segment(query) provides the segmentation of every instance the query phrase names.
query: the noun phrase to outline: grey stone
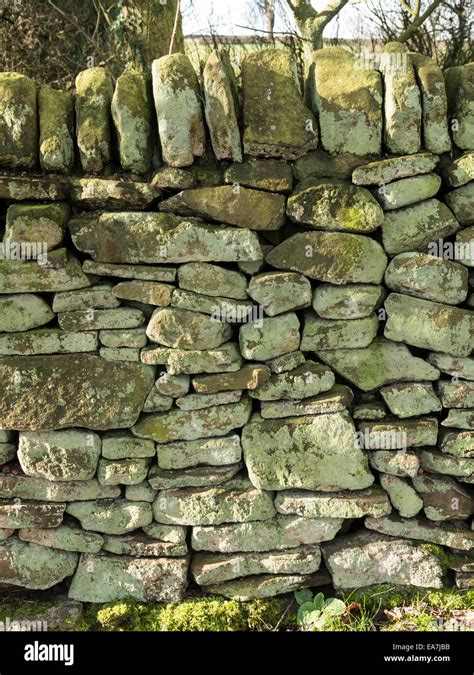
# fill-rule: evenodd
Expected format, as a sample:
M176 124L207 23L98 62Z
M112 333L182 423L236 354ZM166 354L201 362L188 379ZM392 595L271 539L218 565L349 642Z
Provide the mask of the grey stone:
M111 500L104 499L99 501L88 501L68 503L66 512L78 519L83 529L108 534L124 534L134 530L151 524L153 519L151 505L145 502L129 502L123 499Z
M386 493L378 487L372 487L364 490L349 490L335 493L315 492L304 490L288 490L277 493L275 505L278 512L286 515L293 514L307 518L360 518L366 515L380 516L390 514L391 508Z
M11 537L0 543L0 582L4 584L11 584L29 589L40 590L51 588L73 574L77 564L78 556L74 552L60 551L35 544L30 544L20 541L15 537Z

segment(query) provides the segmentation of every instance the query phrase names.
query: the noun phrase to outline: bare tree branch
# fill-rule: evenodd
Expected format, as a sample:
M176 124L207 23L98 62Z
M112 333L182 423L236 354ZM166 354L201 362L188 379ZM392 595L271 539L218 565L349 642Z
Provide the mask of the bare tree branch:
M417 31L433 12L442 2L444 0L434 0L421 16L418 16L411 24L398 38L398 42L405 42Z

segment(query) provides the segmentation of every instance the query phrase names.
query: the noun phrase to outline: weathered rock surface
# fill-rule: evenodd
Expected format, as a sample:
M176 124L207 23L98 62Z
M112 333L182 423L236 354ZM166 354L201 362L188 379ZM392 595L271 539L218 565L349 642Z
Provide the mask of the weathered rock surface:
M167 524L190 525L218 525L229 522L265 521L275 515L275 510L271 494L255 488L248 479L236 477L221 486L197 489L193 488L186 488L175 490L162 490L153 504L153 514L156 521Z
M432 521L421 518L403 518L393 515L378 518L368 517L364 520L367 528L392 536L400 536L410 539L417 539L451 547L457 549L468 550L474 547L474 532L468 529L461 523L453 523L445 522L435 523Z
M380 474L380 483L382 487L387 493L394 508L402 517L411 518L417 515L423 507L423 501L409 482L404 478L388 474Z
M180 53L166 55L152 62L153 94L162 152L165 163L173 167L184 167L193 164L194 158L203 155L205 150L205 131L201 103L201 94L197 76L188 57Z
M225 182L236 185L243 185L247 187L271 191L272 192L290 192L293 186L293 174L289 165L275 159L249 159L241 163L234 163L225 171L224 178Z
M331 284L320 284L315 289L312 304L313 308L320 317L327 319L357 319L368 317L373 311L379 307L385 297L385 292L382 286L365 284L353 284L345 286L335 286Z
M96 352L98 345L97 333L93 331L74 332L64 331L57 328L39 328L41 329L0 335L0 355L5 356L16 356L59 354L75 354L85 352Z
M58 249L48 253L48 260L46 264L39 264L35 261L19 261L11 259L0 260L0 293L9 293L51 292L67 290L80 289L90 286L89 278L84 274L78 261L63 249Z
M181 349L173 349L148 347L141 351L141 362L151 364L166 364L169 373L173 375L205 373L230 373L241 370L242 362L242 357L236 343L229 342L216 349L209 350Z
M242 63L242 73L244 130L243 141L245 154L255 156L280 157L287 159L296 159L318 145L318 129L316 121L310 110L304 105L299 89L296 71L290 52L278 49L265 49L245 57Z
M231 326L200 313L178 308L156 309L147 327L147 336L154 342L173 348L202 350L218 348L223 343L230 339L232 332Z
M151 524L153 517L150 504L145 502L130 502L124 499L110 500L104 500L97 501L86 501L68 504L66 512L78 519L83 529L108 534L124 534Z
M269 360L298 349L300 344L299 319L293 311L276 317L266 318L257 321L244 324L239 331L239 344L241 353L244 358L251 360Z
M444 73L448 103L448 112L449 118L457 120L456 128L452 129L453 140L459 148L471 150L474 149L473 133L474 117L472 106L473 90L473 73L474 67L473 63L469 63L463 66L456 66L448 68Z
M27 331L50 322L54 317L54 313L49 305L42 297L31 294L0 295L0 332L6 332Z
M352 348L363 348L369 346L377 334L379 323L378 315L374 314L367 317L355 319L340 319L336 320L320 318L312 311L306 311L305 320L300 347L302 351L316 351L329 349Z
M430 172L437 166L439 159L436 154L428 152L400 156L396 156L385 159L372 162L355 167L351 177L354 184L361 185L383 185L393 181Z
M195 441L169 443L158 446L158 466L164 469L180 469L188 467L200 465L223 466L238 463L241 459L242 451L239 436L235 434L221 438L200 439Z
M225 405L214 406L200 410L186 411L175 408L165 413L143 415L136 425L132 427L132 432L137 436L143 438L149 438L159 443L166 443L181 440L193 440L215 436L224 436L234 429L241 427L248 421L251 411L251 404L249 398L243 398L238 402Z
M399 417L404 418L442 411L442 405L435 393L431 383L416 382L414 383L398 383L386 386L381 388L380 392L391 413Z
M35 544L30 544L20 541L15 537L11 537L0 543L0 583L11 584L25 588L41 590L50 588L73 574L76 567L78 556L72 552L60 551Z
M439 371L421 358L412 356L407 346L378 336L368 347L359 349L344 349L324 350L318 353L318 357L338 373L364 391L370 391L386 384L399 381L412 381L435 380L439 378Z
M2 72L0 78L0 166L8 168L31 168L35 163L37 156L37 144L38 140L37 123L36 88L35 84L31 79L20 73Z
M193 378L193 386L198 393L215 393L221 391L246 390L255 390L268 381L271 375L271 372L268 366L257 364L246 364L243 368L232 373L221 373L213 375L208 375L198 376Z
M372 487L364 490L350 490L335 493L313 492L302 490L287 490L276 494L275 505L278 513L287 514L293 514L307 518L360 518L366 515L380 516L389 514L392 510L386 493L378 487Z
M402 179L381 187L373 191L375 196L386 211L393 210L421 202L435 196L439 191L441 184L441 179L439 175L431 173Z
M110 160L111 151L110 134L110 106L113 94L113 87L111 78L106 69L101 67L93 67L80 72L75 80L76 90L75 104L76 110L76 136L82 168L87 173L100 173Z
M66 551L90 553L96 553L100 551L104 542L104 538L97 533L84 531L79 527L70 523L64 523L57 527L45 529L39 528L24 528L20 529L18 534L20 540L36 544L50 548Z
M260 415L265 419L270 419L299 416L304 415L313 415L338 412L348 408L352 401L353 397L352 391L344 385L336 385L328 391L319 395L305 398L301 400L280 400L268 402L262 401Z
M139 558L126 556L85 554L81 557L69 590L69 597L84 602L109 602L131 598L141 602L177 602L182 599L186 587L188 562L187 558Z
M288 272L264 272L264 273L253 276L248 287L248 293L252 299L262 306L266 314L270 316L274 316L290 310L297 310L311 305L312 294L310 282L307 278L300 274Z
M39 157L41 168L46 172L56 172L67 173L72 169L74 162L74 100L72 92L58 90L45 84L39 88L38 97L39 129Z
M60 503L55 504L47 503L46 504L26 501L16 500L12 502L7 500L0 500L0 527L7 529L17 529L26 527L41 528L55 528L62 522L65 505Z
M462 357L469 356L472 350L474 342L474 314L470 311L404 295L393 293L388 296L385 302L385 306L388 316L384 334L389 339L430 350L444 352Z
M472 497L469 492L465 489L455 480L449 477L425 474L412 477L412 483L415 489L422 499L423 503L424 513L429 520L437 521L465 519L469 517L474 509L474 505Z
M13 242L26 244L34 242L41 243L42 247L48 251L52 250L61 244L65 233L65 228L70 212L68 204L64 202L45 204L13 204L8 207L5 228L4 243ZM42 252L47 257L46 251Z
M252 483L262 489L276 490L292 488L300 488L312 490L335 491L343 489L361 489L370 486L374 479L369 470L367 460L360 448L356 444L356 433L352 420L347 412L287 418L280 421L260 419L257 414L244 428L242 434L242 443L245 460Z
M300 272L312 279L316 279L339 285L350 283L380 283L386 268L387 258L380 244L374 240L364 236L345 233L313 232L295 234L276 246L267 254L266 259L269 264L278 269L284 269Z
M276 373L271 376L268 381L249 393L251 397L263 401L276 401L282 399L303 399L317 395L332 388L335 383L334 375L328 367L312 361L306 361L301 365L289 371L279 374Z
M146 395L153 385L153 369L139 364L115 363L87 354L75 355L32 356L27 359L20 357L6 357L0 359L0 380L3 396L0 405L0 426L9 429L18 429L35 431L75 426L82 426L93 429L128 428L136 422Z
M247 577L218 584L211 584L205 587L207 592L211 594L223 595L225 597L239 601L244 601L275 596L290 593L302 588L324 586L329 582L329 575L323 572L306 575L259 575Z
M103 499L118 497L120 493L120 488L113 486L101 486L96 479L85 481L71 481L63 482L51 481L46 479L12 474L0 474L0 498L15 498L57 502Z
M244 300L248 297L246 291L247 285L247 280L244 274L237 271L227 269L221 266L208 263L202 263L197 262L181 265L178 270L178 283L180 288L197 293L210 296L224 297Z
M322 547L324 559L329 570L336 589L345 589L368 586L384 583L400 585L410 585L426 588L441 588L443 584L443 569L437 557L419 545L401 538L389 537L372 532L363 531L340 537Z

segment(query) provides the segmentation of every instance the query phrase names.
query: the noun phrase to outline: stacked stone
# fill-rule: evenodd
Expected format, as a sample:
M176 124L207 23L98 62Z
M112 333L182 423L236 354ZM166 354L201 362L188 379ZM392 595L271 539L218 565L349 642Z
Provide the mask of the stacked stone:
M344 49L329 48L316 52L309 71L305 104L289 53L271 49L248 56L242 65L242 93L238 90L229 61L215 52L208 58L201 84L185 55L166 56L153 63L153 103L144 76L127 70L113 87L104 69L93 68L78 75L75 97L42 86L37 99L34 83L19 74L0 74L0 164L9 171L0 177L0 197L5 206L4 253L0 268L0 583L42 590L67 580L71 599L97 603L129 597L143 601L180 600L191 582L207 592L243 600L332 583L336 589L383 583L439 588L453 579L462 589L473 585L474 368L473 255L474 172L473 63L441 73L431 60L392 44L385 47L379 70L365 68ZM126 177L99 177L113 165L115 149ZM11 170L34 168L38 160L45 174L16 176ZM77 157L85 175L70 175Z

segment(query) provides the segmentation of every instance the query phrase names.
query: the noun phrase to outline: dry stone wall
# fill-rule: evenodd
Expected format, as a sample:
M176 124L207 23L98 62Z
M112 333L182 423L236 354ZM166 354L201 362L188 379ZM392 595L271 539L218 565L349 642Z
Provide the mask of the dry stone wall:
M211 54L199 79L185 55L170 55L153 62L152 87L140 72L127 71L113 84L105 70L93 67L79 74L74 94L40 86L19 73L0 73L0 195L3 219L0 277L0 583L41 590L65 583L72 599L97 603L131 596L144 601L179 600L190 587L242 600L332 583L336 589L385 583L434 588L473 586L474 338L474 63L442 72L431 60L394 43L385 47L377 63L366 63L338 47L320 50L309 65L304 97L289 54L271 48L245 58L239 83L225 55Z

